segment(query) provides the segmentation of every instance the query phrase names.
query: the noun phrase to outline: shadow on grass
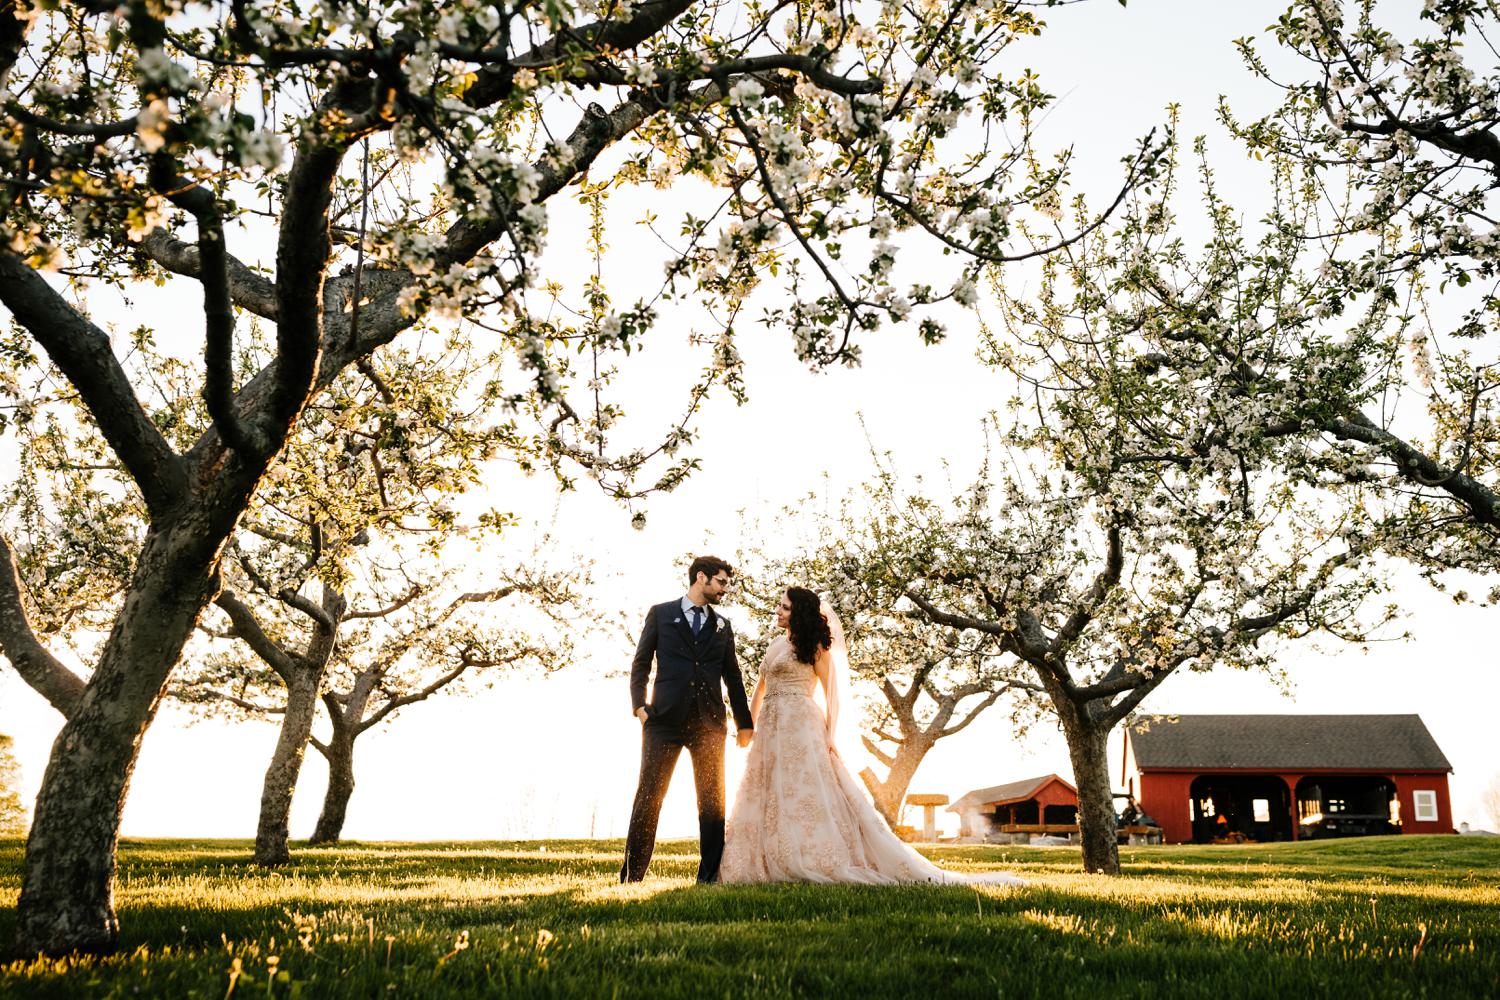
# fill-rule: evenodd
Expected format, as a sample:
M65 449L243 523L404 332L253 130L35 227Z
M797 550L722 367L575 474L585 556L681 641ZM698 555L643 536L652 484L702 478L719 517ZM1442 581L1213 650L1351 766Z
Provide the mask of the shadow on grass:
M0 970L0 994L72 997L138 995L223 997L237 958L240 990L321 997L518 995L651 997L837 995L1204 996L1313 995L1490 996L1500 974L1500 889L1463 881L1460 864L1424 876L1420 856L1303 848L1229 856L1202 848L1127 857L1130 874L1120 880L1079 875L1068 857L1042 851L942 849L931 853L950 867L1007 866L1035 881L1028 889L776 885L696 887L689 884L697 861L690 841L664 845L645 884L617 884L618 842L525 844L359 845L300 852L298 864L273 875L246 866L246 844L127 844L122 856L123 955L103 962L33 964ZM1371 907L1371 871L1400 871ZM0 881L13 888L12 858L0 851ZM0 933L9 937L15 911L0 910Z

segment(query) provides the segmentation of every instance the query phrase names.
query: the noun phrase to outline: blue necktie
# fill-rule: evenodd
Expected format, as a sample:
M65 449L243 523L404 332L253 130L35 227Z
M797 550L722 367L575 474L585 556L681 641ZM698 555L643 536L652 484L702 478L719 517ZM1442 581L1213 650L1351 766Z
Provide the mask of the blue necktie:
M701 631L703 621L702 617L703 613L703 609L694 605L691 610L693 616L691 628L695 637L699 635Z

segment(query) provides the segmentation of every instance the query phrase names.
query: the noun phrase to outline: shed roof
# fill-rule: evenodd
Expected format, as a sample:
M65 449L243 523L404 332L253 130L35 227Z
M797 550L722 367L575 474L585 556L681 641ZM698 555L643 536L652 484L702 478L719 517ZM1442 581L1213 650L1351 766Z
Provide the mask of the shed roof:
M1057 781L1076 794L1076 788L1055 773L1036 777L971 791L962 796L949 806L947 811L958 812L978 806L999 805L1026 800L1052 781Z
M1453 770L1418 715L1404 715L1156 715L1140 717L1126 729L1137 767L1142 770L1193 768L1254 769Z

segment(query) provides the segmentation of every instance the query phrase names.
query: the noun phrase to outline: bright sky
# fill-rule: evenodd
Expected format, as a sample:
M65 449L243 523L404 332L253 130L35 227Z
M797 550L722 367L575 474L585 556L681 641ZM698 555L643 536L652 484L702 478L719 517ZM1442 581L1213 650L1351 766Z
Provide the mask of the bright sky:
M961 480L980 458L982 416L1003 401L997 381L973 363L972 338L960 331L939 348L922 348L913 334L891 330L867 341L864 367L813 375L799 367L783 337L741 337L752 401L738 410L722 399L708 405L697 449L705 467L674 494L651 501L646 530L630 531L627 514L592 492L568 496L557 510L557 533L600 564L608 603L638 613L683 591L677 560L687 551L731 554L740 545L741 509L767 517L812 489L835 498L853 489L871 472L866 433L878 449L892 451L904 476L939 475L946 460ZM485 693L413 706L388 729L362 738L346 835L364 839L623 836L638 767L639 726L630 715L625 670L632 644L602 630L582 636L580 662L549 679L506 679ZM1229 43L1234 37L1260 33L1279 13L1279 5L1136 1L1127 9L1103 1L1046 12L1050 30L1019 52L1012 72L1029 65L1061 100L1045 124L1044 145L1077 147L1079 186L1100 203L1116 190L1120 159L1173 101L1181 104L1183 131L1214 133L1213 108L1222 92L1246 115L1269 107L1275 96L1253 86ZM1399 567L1393 592L1415 640L1377 644L1367 653L1339 646L1290 648L1282 661L1295 686L1285 695L1264 677L1229 673L1172 677L1144 708L1172 712L1419 713L1453 764L1454 819L1483 826L1479 795L1499 770L1489 716L1500 695L1496 653L1485 641L1495 611L1457 606ZM167 702L146 738L123 823L126 836L252 836L261 784L276 733L271 725L192 720ZM1069 768L1061 735L1042 727L1018 742L999 713L937 745L910 790L959 796L969 789ZM28 796L35 793L60 718L7 671L0 675L0 731L14 735ZM669 343L670 333L651 346L652 378L629 389L628 408L646 427L678 405L671 390L702 358ZM497 474L496 494L478 500L550 519L556 502L542 479L516 485ZM293 836L310 834L326 780L321 758L310 750L293 811ZM661 836L691 836L697 828L685 757L663 813ZM1219 179L1231 193L1256 183L1250 168L1219 142ZM608 266L629 278L633 233L620 230ZM770 625L728 605L737 629L759 634ZM731 745L727 751L731 801L745 755Z

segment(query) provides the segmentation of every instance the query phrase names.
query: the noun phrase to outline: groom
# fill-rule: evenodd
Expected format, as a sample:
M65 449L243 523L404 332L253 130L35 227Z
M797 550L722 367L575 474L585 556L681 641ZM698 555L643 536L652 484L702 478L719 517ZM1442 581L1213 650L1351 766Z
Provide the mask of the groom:
M653 852L659 814L672 772L683 748L690 753L696 786L700 831L700 864L696 879L701 883L716 882L725 840L724 744L725 736L724 688L734 712L739 747L750 744L753 724L736 655L732 628L714 609L730 585L733 569L727 562L711 556L700 556L691 563L687 595L650 608L632 665L630 684L633 711L643 724L643 741L640 777L629 826L621 882L640 881L645 875ZM654 657L656 667L651 699L647 702L647 685Z

